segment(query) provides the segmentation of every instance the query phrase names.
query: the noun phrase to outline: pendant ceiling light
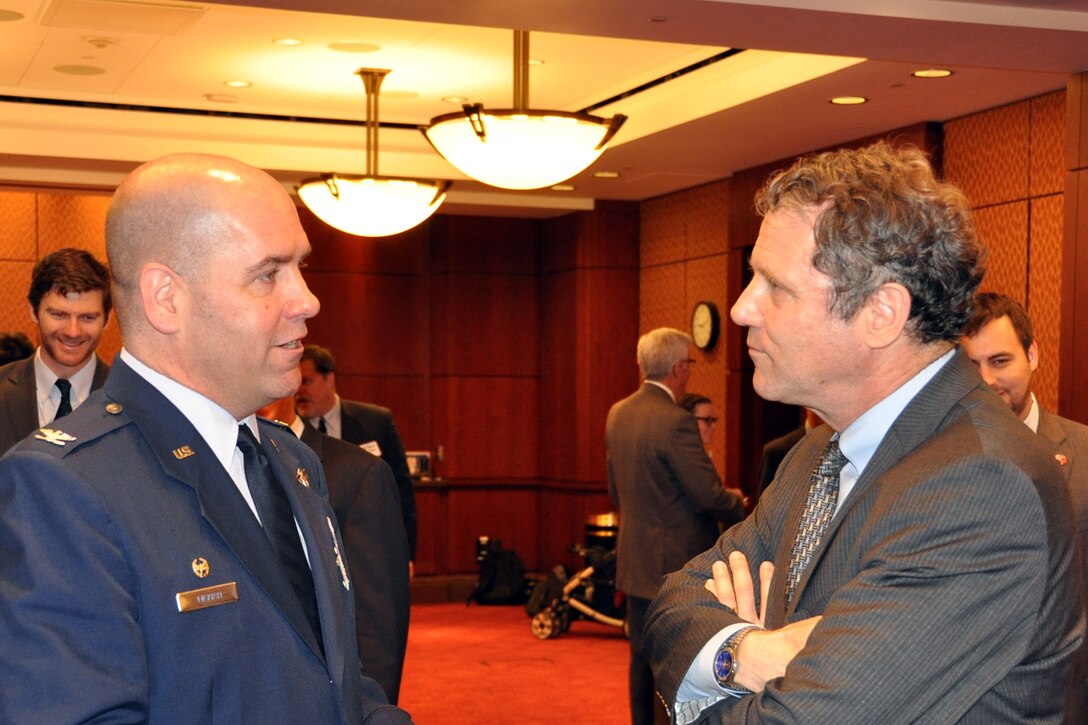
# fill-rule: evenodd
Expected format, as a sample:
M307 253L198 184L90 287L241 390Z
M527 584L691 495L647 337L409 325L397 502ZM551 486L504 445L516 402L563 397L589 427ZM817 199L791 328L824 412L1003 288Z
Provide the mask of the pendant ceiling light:
M534 189L550 186L568 179L584 169L597 159L627 118L623 114L607 119L585 113L528 109L529 31L518 30L514 37L514 109L485 110L480 103L463 105L463 111L435 117L423 132L438 152L463 173L488 185L511 189Z
M355 72L362 79L366 93L366 174L362 176L330 174L304 180L297 188L298 195L310 210L324 222L338 229L354 235L376 237L396 234L415 227L434 214L445 198L450 181L388 177L378 176L378 103L380 84L390 70L362 68Z

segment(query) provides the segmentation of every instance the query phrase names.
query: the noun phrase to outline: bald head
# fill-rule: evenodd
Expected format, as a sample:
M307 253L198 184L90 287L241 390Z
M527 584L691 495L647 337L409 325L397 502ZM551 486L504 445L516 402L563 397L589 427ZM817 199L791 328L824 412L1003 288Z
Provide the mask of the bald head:
M233 159L219 156L194 154L175 154L151 161L134 170L117 189L108 212L106 223L107 254L114 280L118 314L123 327L136 321L138 280L140 271L149 261L164 264L189 281L199 279L232 231L256 218L274 213L283 215L298 225L296 208L283 187L266 173Z

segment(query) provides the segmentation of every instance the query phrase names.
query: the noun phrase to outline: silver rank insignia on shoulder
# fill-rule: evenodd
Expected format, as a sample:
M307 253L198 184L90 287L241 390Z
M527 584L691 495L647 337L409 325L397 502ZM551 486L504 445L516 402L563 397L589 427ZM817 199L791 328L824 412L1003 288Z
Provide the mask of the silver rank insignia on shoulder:
M336 564L341 574L343 587L350 592L350 582L347 571L340 552L337 540L335 528L330 517L326 516L327 523L333 543L333 549Z
M46 428L41 428L35 436L36 439L45 441L54 445L63 447L66 443L76 441L75 437L58 430Z
M188 444L172 450L173 455L179 460L195 455L195 453Z
M307 471L303 468L299 467L296 472L296 478L299 483L308 489L310 487L310 483Z

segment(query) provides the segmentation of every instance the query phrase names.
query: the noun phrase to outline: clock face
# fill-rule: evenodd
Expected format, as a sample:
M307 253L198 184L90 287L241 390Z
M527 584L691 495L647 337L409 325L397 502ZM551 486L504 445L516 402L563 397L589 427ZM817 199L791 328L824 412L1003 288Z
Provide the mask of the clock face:
M692 318L692 337L696 346L702 349L708 349L714 345L718 336L719 328L719 319L716 308L713 303L705 302L700 302L694 307Z

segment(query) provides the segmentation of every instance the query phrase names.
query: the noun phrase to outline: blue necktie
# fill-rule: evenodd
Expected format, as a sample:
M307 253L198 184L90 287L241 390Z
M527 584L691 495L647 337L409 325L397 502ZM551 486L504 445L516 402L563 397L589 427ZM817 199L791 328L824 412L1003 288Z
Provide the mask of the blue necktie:
M55 382L56 387L60 390L61 395L61 399L55 415L54 420L57 420L69 414L73 410L70 399L71 384L68 379L58 378Z
M272 474L267 460L254 434L248 425L240 424L237 445L243 455L246 479L264 531L281 562L285 573L302 606L317 642L323 648L322 638L312 574L302 548L290 503L280 484Z

